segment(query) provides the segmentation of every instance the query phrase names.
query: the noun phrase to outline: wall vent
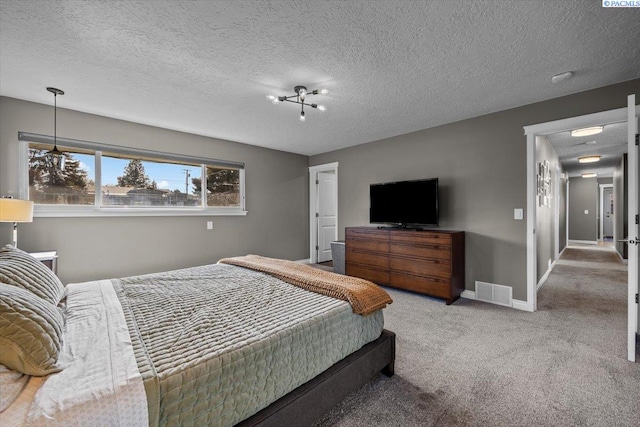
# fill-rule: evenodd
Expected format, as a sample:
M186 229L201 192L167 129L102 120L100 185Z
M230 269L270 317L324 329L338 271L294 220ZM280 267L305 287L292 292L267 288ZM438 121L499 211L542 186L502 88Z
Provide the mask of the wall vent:
M476 293L476 300L505 306L512 307L513 303L512 298L512 288L508 286L500 285L485 282L475 281Z

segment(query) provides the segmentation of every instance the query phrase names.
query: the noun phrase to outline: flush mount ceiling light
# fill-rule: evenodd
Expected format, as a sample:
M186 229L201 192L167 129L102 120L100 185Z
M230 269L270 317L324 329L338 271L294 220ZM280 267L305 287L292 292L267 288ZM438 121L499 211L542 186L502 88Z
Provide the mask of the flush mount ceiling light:
M593 126L595 127L591 127L573 130L571 132L571 136L574 137L578 137L589 136L601 133L603 130L603 126Z
M597 177L597 173L585 173L581 175L583 179L584 178L592 178Z
M324 95L328 93L327 89L308 91L305 86L295 86L294 91L297 94L289 96L281 96L267 95L267 99L271 101L274 105L283 102L293 102L291 103L301 104L300 121L305 121L305 115L304 106L306 106L317 109L321 111L326 111L326 108L322 105L318 105L314 103L305 103L305 100L308 95L316 95L320 94Z
M591 163L600 161L601 157L600 155L591 155L587 156L583 156L578 158L579 163Z
M46 153L51 159L54 168L59 170L63 170L64 166L65 156L57 147L57 95L64 95L63 91L59 89L51 87L47 87L46 90L54 94L54 148Z

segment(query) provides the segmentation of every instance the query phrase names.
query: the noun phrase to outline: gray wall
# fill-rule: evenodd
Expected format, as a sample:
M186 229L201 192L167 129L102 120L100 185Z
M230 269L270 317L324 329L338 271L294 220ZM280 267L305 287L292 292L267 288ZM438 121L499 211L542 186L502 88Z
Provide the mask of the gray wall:
M526 300L526 221L513 220L513 208L526 208L526 142L523 126L624 107L629 93L640 93L640 79L495 113L311 157L310 166L339 161L339 238L344 238L344 227L368 224L368 190L371 183L408 179L438 177L442 188L441 203L441 228L466 230L466 289L473 290L476 280L512 286L514 299Z
M537 262L537 280L538 282L547 271L550 265L555 259L555 243L556 217L555 206L558 201L558 188L556 188L556 178L558 174L557 169L561 167L558 156L551 145L544 136L536 138L536 164L546 160L549 164L549 169L551 180L551 199L548 206L540 206L536 202L536 240Z
M627 238L628 228L627 195L627 154L624 154L621 160L614 169L613 184L614 182L614 237L615 247L619 254L625 259L627 259L627 244L618 241Z
M56 249L59 255L59 274L64 283L69 282L146 273L216 262L219 258L250 253L292 259L308 258L308 157L211 138L204 137L58 108L58 136L125 146L246 162L246 205L249 215L241 217L164 217L75 218L35 218L33 223L19 224L19 247L28 251ZM53 131L53 110L50 106L0 97L0 194L16 196L18 191L18 131L23 131L51 135ZM0 224L0 243L10 243L10 224ZM206 220L214 220L214 230L206 231Z
M599 189L596 178L571 177L569 180L569 205L568 209L569 231L569 240L593 241L597 241L597 229L598 225L596 212L598 208L597 200Z

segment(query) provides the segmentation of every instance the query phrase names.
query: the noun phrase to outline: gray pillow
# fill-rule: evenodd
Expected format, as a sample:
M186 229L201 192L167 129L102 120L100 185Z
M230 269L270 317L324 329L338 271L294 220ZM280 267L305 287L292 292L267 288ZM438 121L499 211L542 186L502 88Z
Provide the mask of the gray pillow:
M62 332L64 324L63 318L56 306L19 287L0 283L0 363L15 371L34 376L41 376L60 371L56 365L62 346Z
M64 286L53 272L42 263L29 254L10 245L6 245L0 251L0 282L20 287L29 291L55 305L57 305L64 296L65 292Z

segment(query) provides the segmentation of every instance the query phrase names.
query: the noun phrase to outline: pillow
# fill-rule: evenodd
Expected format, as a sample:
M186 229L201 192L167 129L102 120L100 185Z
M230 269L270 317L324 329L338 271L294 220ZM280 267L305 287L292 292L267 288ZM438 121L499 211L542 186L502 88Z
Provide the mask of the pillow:
M27 253L10 245L6 245L0 251L0 282L20 287L29 291L55 305L57 305L64 296L65 292L64 286L52 271L34 257Z
M60 371L56 365L61 349L62 332L64 323L63 318L57 307L26 290L19 287L0 283L0 363L15 371L28 375L41 376Z
M6 409L15 401L22 391L29 380L30 376L11 370L4 365L0 365L0 413Z

